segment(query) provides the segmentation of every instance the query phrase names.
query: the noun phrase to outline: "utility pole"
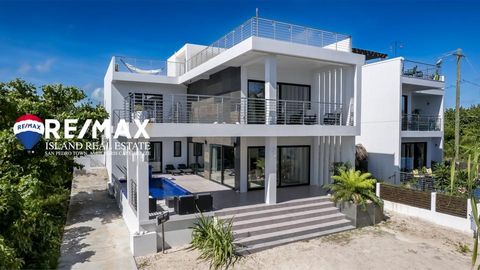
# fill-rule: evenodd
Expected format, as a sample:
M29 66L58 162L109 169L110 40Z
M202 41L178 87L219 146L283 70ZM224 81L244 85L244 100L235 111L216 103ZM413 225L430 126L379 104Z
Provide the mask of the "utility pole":
M461 70L461 58L463 57L462 50L463 49L458 48L456 53L453 54L457 57L457 59L456 90L456 97L455 118L455 161L453 162L458 162L459 160L459 154L460 132L460 92Z

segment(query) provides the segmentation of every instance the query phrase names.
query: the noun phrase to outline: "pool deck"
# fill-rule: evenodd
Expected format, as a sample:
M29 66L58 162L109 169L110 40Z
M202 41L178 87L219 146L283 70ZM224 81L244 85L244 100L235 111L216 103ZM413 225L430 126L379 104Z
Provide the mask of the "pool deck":
M175 183L194 194L199 193L211 193L213 197L214 210L217 210L234 207L258 204L264 203L264 190L253 190L243 193L238 192L228 187L202 177L197 175L177 175L173 176L169 174L155 174L154 177L161 177L172 178ZM282 187L277 189L277 202L283 202L298 199L326 195L325 189L317 186L305 185L303 186Z

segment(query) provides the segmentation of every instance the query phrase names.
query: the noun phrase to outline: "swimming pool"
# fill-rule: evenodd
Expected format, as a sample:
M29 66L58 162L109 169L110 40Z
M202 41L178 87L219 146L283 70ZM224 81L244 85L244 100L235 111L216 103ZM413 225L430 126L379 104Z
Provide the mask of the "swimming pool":
M160 177L162 178L152 178L150 182L149 189L150 195L155 198L159 200L165 199L166 197L173 196L187 195L191 193L185 189L176 184L172 181L166 178Z

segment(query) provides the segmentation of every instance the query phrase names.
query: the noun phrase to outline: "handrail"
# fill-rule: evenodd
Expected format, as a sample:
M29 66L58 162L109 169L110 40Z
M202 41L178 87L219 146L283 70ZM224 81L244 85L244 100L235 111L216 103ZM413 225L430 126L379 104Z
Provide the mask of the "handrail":
M219 123L242 124L307 125L352 125L347 112L348 108L341 103L314 102L309 101L253 98L224 96L197 95L183 94L165 94L163 95L156 95L156 99L146 99L143 95L136 97L132 95L125 100L124 109L117 109L113 111L113 119L114 127L122 118L129 122L133 119L148 119L155 123Z
M412 114L403 114L402 117L402 130L407 131L441 131L442 127L442 120L441 116L437 115L432 115Z
M429 64L421 62L408 60L403 60L402 67L402 75L408 77L418 78L422 79L438 81L444 81L444 77L442 75L441 71L441 67L439 64L433 65L435 64Z
M253 36L302 44L342 51L351 51L351 36L339 33L333 32L287 23L256 17L252 17L242 24L188 59L186 63L186 72L216 56L246 39Z

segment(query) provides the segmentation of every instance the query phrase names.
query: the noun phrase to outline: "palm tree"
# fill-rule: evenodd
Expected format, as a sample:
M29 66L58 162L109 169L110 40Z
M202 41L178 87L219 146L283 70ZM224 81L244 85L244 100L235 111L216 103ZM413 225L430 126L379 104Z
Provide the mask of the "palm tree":
M325 186L332 191L332 195L334 202L352 202L358 205L361 205L363 209L366 209L366 203L371 202L379 206L383 204L382 200L376 196L375 191L374 193L376 180L372 178L370 173L363 173L360 171L356 171L353 169L346 170L341 168L338 175L332 175L333 183Z

